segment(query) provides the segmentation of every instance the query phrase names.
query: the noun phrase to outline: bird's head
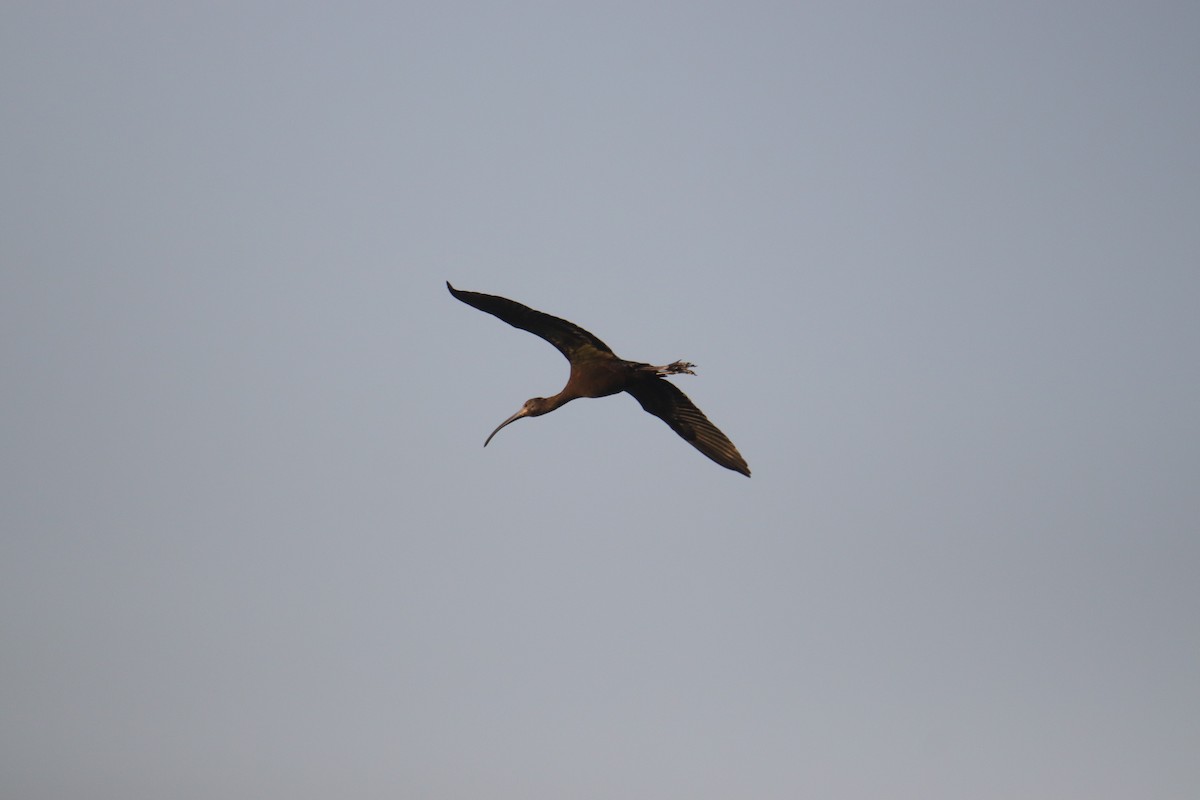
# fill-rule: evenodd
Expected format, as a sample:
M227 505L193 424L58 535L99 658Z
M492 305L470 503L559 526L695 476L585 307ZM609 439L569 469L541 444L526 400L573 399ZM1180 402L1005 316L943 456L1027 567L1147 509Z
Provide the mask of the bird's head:
M540 416L554 409L547 398L537 397L526 401L519 410L499 425L487 438L484 443L485 448L497 432L509 424L523 417L532 416Z

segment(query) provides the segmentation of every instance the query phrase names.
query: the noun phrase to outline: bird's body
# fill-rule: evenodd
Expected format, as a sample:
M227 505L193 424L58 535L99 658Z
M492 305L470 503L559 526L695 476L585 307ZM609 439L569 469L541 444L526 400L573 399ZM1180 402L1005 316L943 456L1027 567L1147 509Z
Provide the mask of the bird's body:
M514 301L492 295L457 290L447 282L450 293L460 301L493 315L513 326L534 333L554 345L570 362L570 376L562 391L551 397L529 399L518 411L495 429L485 442L485 446L500 429L522 417L543 415L575 399L604 397L624 391L632 395L646 411L662 419L678 434L708 457L722 466L749 476L751 471L732 442L704 416L683 392L663 377L672 374L693 374L690 363L678 361L662 366L624 360L615 355L609 347L592 334L565 320L534 310Z

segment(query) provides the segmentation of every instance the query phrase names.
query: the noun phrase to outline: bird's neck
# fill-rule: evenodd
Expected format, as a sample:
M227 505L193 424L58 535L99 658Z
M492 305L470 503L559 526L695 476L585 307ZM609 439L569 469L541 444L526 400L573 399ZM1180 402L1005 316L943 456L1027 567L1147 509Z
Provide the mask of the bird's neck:
M538 404L535 416L539 416L555 410L565 404L578 397L579 395L566 389L562 390L564 391L550 397L544 398L542 402Z

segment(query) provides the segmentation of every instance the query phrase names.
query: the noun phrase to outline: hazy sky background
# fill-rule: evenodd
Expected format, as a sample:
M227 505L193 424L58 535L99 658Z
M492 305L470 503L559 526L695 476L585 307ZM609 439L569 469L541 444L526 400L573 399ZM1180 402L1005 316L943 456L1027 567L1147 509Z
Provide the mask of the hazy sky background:
M0 795L13 799L246 798L1188 798L1200 787L1200 5L1168 2L838 3L7 3L0 15L0 523ZM628 359L696 361L699 375L674 379L736 443L755 471L752 480L714 466L626 396L580 402L483 438L527 398L561 389L567 364L548 344L451 299L443 283L506 296L586 326Z

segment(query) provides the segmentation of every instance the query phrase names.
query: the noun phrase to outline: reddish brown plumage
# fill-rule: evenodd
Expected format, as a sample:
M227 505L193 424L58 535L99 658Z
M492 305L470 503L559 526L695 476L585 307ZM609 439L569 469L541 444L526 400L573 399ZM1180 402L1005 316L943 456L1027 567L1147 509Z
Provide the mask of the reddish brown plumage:
M532 398L493 431L485 442L485 446L500 429L523 416L541 416L579 397L601 397L625 391L634 397L646 411L660 418L678 434L705 455L722 466L748 476L750 471L745 461L732 443L690 400L681 390L662 376L672 374L693 374L689 363L678 361L662 367L621 359L599 338L570 322L532 309L514 301L493 295L457 290L447 282L448 291L458 300L495 316L513 326L533 333L554 345L571 363L570 376L562 391L548 398Z

